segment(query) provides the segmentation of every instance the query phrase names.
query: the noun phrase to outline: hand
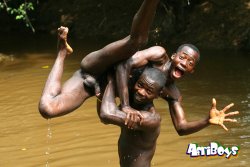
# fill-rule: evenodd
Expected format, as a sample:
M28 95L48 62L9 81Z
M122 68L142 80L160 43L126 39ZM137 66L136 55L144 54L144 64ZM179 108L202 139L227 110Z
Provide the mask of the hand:
M222 126L227 132L228 130L224 124L223 125L224 120L226 122L237 122L237 120L235 119L228 119L224 117L236 115L240 113L238 111L232 112L230 112L226 114L224 113L231 108L231 107L235 105L232 103L227 106L223 109L219 111L219 110L216 109L216 101L213 97L212 102L212 106L210 112L210 116L209 123Z
M127 115L125 122L125 126L126 124L129 129L133 129L139 121L141 126L142 123L144 118L142 114L138 111L134 109L129 106L125 106L127 107L123 107L122 110L122 111L126 113Z

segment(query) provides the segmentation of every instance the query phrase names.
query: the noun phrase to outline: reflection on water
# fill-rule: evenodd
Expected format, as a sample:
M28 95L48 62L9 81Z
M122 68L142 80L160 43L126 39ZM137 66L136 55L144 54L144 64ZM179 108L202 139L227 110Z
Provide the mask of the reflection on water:
M49 124L38 114L37 105L44 84L55 58L55 54L50 52L46 53L41 51L31 53L24 51L22 53L14 54L14 61L6 61L0 64L0 106L1 110L0 115L1 120L0 127L1 130L0 135L0 166L8 167L19 166L31 167L36 166L46 166L46 164L51 167L65 166L82 167L82 166L95 167L99 166L106 167L118 166L117 142L120 131L118 127L111 125L105 125L100 122L95 110L95 98L91 98L84 103L78 110L66 116L50 120ZM193 75L182 80L178 84L183 95L183 105L188 119L192 120L205 117L208 112L213 97L217 98L217 107L221 109L224 106L232 102L235 102L234 110L238 110L242 113L237 117L238 123L234 124L230 123L226 124L231 132L226 132L215 126L211 126L195 134L179 137L173 127L166 103L162 100L156 100L157 110L162 114L162 127L155 155L151 166L165 167L166 166L200 166L209 167L213 165L234 166L249 166L250 158L250 88L250 58L246 56L233 53L202 51L203 55L200 64ZM216 141L227 147L240 146L240 151L238 157L233 157L229 160L224 157L209 157L191 158L186 154L186 150L189 143L194 142L202 146L207 146L211 141ZM78 68L82 53L79 52L68 58L65 64L64 81Z

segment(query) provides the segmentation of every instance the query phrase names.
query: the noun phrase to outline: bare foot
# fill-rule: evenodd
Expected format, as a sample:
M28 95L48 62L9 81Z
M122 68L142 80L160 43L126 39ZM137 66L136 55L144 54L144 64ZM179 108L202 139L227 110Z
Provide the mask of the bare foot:
M60 26L62 27L58 28L58 49L66 49L68 55L72 53L73 53L73 49L71 47L67 42L67 40L68 28L66 27Z

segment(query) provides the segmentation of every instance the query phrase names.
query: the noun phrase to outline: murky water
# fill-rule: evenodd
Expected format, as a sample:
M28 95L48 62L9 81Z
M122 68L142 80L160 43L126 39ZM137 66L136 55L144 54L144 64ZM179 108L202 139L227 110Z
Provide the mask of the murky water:
M0 63L0 116L1 120L0 127L0 167L35 167L40 166L61 167L100 167L117 167L119 163L117 149L117 142L120 131L119 128L113 125L105 125L100 122L95 110L95 98L88 99L79 109L69 115L47 121L40 116L37 109L38 102L44 84L55 58L55 53L45 49L26 51L27 49L20 48L21 52L17 51L13 52L14 59ZM231 111L238 110L242 113L236 117L239 123L225 123L231 131L225 132L222 128L215 126L210 126L200 132L187 136L178 136L173 127L166 103L160 99L155 102L158 110L162 116L162 126L161 133L159 137L155 155L152 161L152 166L163 167L170 166L183 167L196 166L209 167L213 165L221 165L230 167L237 166L249 166L250 157L250 57L244 54L225 52L215 52L201 51L203 53L200 64L193 75L185 78L177 84L183 93L183 104L188 120L193 120L205 117L208 113L211 103L212 96L217 99L218 109L234 101L235 105ZM186 153L188 144L194 142L202 146L208 146L209 142L217 141L226 147L240 146L239 156L228 159L218 156L208 157L190 158ZM79 67L79 63L84 52L91 50L82 48L72 56L67 59L65 64L64 81Z

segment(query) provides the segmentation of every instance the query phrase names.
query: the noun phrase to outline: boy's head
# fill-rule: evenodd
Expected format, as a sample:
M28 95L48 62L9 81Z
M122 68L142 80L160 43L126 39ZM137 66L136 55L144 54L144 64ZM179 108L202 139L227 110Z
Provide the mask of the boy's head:
M139 103L146 103L151 102L156 98L158 97L162 90L165 85L166 81L166 77L163 72L155 68L146 68L141 75L135 84L134 89L134 102Z
M183 44L177 49L176 53L172 55L171 60L172 58L172 67L170 73L172 78L174 79L178 79L182 77L185 73L193 73L196 65L199 61L200 57L200 53L198 49L198 48L191 44Z

